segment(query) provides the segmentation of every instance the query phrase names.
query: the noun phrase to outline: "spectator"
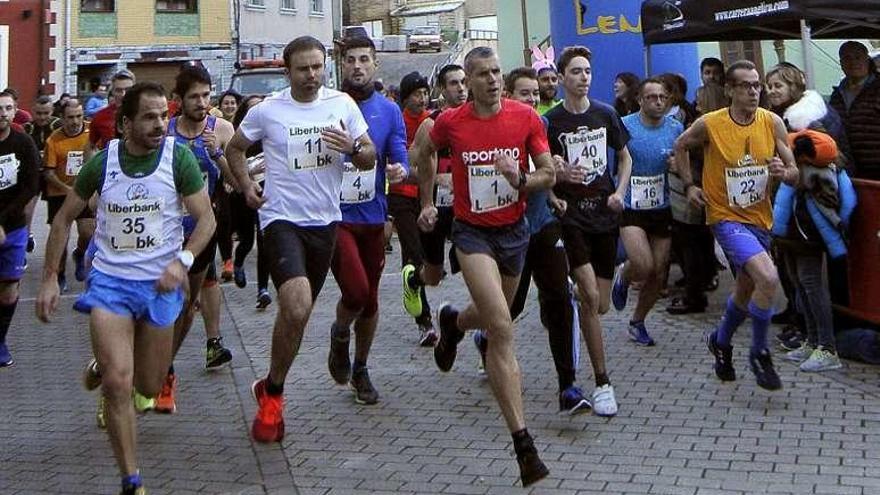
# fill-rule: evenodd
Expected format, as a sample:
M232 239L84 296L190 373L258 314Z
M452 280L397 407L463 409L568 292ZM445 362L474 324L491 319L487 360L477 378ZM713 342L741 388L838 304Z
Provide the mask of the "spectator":
M242 96L235 91L230 89L223 93L218 100L218 105L222 114L224 119L230 122L232 122L238 107L242 100Z
M709 112L715 110L729 106L730 100L724 90L723 86L713 83L709 83L698 88L696 92L695 111L701 115Z
M624 72L617 75L613 84L613 90L615 98L614 103L614 108L621 117L634 113L639 112L640 108L637 100L640 80L635 74L628 72Z
M670 93L670 108L668 114L683 124L687 128L695 121L698 116L692 104L686 99L687 89L687 81L682 75L671 73L660 74L659 78L668 86Z
M868 50L863 44L855 41L847 41L841 45L839 52L840 64L845 76L840 83L833 91L829 103L841 116L849 142L851 154L854 160L854 167L850 167L856 178L880 180L880 156L877 152L877 148L880 143L880 80L877 76L874 61L869 57Z
M724 80L724 65L722 61L714 57L707 57L702 60L700 66L701 77L702 85L705 86L712 84L720 86L723 86Z
M100 84L92 95L88 99L85 106L84 112L87 119L93 118L96 113L108 105L108 89L106 84Z

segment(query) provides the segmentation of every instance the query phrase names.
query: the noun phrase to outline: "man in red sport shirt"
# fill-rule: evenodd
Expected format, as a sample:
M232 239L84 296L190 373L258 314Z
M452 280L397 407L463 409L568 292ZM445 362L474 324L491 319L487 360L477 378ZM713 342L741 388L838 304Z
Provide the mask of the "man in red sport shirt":
M116 113L119 106L128 89L135 85L135 77L133 73L124 69L116 73L111 80L110 102L106 107L95 113L89 127L89 141L90 147L87 153L89 157L104 148L109 141L117 137L117 130Z

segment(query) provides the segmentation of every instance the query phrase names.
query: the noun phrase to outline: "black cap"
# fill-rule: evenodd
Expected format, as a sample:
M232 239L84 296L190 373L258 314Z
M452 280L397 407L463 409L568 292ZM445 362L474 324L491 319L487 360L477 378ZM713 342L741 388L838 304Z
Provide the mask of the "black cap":
M415 71L405 75L401 81L399 90L400 92L400 101L403 102L414 92L419 89L423 88L430 91L430 87L426 78L416 71Z

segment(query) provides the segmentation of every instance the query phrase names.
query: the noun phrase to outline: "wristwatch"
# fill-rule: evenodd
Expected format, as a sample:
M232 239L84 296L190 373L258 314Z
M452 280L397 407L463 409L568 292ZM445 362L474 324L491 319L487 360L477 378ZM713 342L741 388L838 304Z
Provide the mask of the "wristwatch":
M194 262L194 256L192 252L188 250L183 250L177 253L177 258L188 271L192 266Z
M363 146L359 141L355 140L352 146L352 151L350 155L351 156L353 157L361 153L363 149Z

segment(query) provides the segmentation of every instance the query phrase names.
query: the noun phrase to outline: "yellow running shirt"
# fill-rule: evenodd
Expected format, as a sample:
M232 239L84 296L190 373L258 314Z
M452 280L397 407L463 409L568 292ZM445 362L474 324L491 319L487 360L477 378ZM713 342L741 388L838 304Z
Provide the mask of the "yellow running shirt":
M707 223L711 225L721 221L733 221L770 229L772 225L772 211L770 199L768 160L775 156L775 145L773 113L758 107L753 123L746 125L741 125L733 121L728 112L728 107L709 113L704 116L708 138L708 145L704 147L703 190L707 205Z

